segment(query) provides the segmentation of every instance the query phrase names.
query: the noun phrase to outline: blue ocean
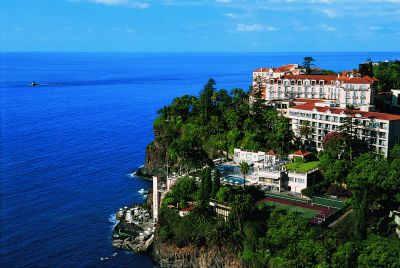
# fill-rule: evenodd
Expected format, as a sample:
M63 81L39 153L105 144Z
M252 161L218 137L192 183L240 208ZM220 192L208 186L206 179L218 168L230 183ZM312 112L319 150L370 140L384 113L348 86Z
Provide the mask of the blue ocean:
M374 61L400 58L400 52L381 53L367 52L363 53L143 53L0 53L1 150L0 217L0 267L155 267L148 256L129 253L114 249L111 245L111 231L115 221L114 214L121 206L144 201L144 197L137 191L151 186L149 181L129 175L144 163L146 145L153 139L152 124L159 109L171 102L174 97L185 94L197 94L210 76L216 80L218 88L231 89L237 87L247 89L251 83L251 71L257 67L279 66L288 63L301 63L304 56L313 56L317 67L332 69L336 71L355 68L369 57ZM102 264L99 259L115 252L120 252L116 259ZM28 86L33 80L43 85L38 87Z

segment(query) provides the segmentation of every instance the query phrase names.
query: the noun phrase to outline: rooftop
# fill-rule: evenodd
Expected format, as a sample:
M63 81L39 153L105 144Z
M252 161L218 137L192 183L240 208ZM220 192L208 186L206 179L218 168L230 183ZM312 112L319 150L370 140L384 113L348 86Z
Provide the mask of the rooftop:
M315 109L319 112L327 112L328 110L333 114L344 114L349 115L355 118L358 114L359 115L364 118L375 119L390 121L400 120L400 116L391 114L375 112L369 112L357 110L351 110L342 108L324 107L319 107L315 106L315 102L313 103L307 103L291 107L289 109L303 110L312 111Z
M297 150L299 151L296 151L290 154L290 155L299 156L306 156L311 154L313 153L303 150L305 151L301 150Z
M290 171L294 171L300 173L306 173L318 167L319 163L319 161L312 161L310 162L301 163L299 162L293 162L286 165L287 170Z

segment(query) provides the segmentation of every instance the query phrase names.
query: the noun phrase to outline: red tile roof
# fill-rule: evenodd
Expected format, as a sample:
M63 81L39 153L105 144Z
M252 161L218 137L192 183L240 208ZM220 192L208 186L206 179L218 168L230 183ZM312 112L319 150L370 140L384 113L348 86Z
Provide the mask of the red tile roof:
M312 154L311 152L299 150L297 151L292 153L289 155L302 156L306 156Z
M184 212L188 211L192 211L195 207L194 205L190 205L189 207L181 209L181 211L185 211Z
M306 80L306 79L319 81L320 80L324 80L325 82L329 82L337 79L337 76L335 75L286 75L282 78L285 79L289 79L302 80Z
M258 67L255 71L254 69L254 72L269 72L270 68L261 67L259 69Z
M372 84L374 81L374 79L367 76L359 78L353 77L355 78L352 78L345 79L344 78L343 83L356 84Z
M292 101L294 102L297 103L295 102L304 103L313 103L320 102L324 102L327 100L321 99L314 99L300 98L296 98Z
M266 155L277 156L279 155L272 150L269 150L266 154Z
M315 106L315 103L306 103L304 104L299 105L289 108L291 109L306 110L311 111L315 109L319 112L325 112L329 110L334 114L339 114L343 112L347 115L350 115L354 117L356 114L360 114L362 117L367 118L373 118L383 120L391 121L400 120L400 116L391 114L375 112L368 112L357 110L352 110L340 108L330 107L319 107Z

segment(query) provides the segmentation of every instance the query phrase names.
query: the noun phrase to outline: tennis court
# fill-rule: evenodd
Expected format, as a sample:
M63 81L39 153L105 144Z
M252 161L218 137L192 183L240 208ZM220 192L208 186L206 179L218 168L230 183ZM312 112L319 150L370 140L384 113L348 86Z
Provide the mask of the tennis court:
M315 205L302 203L288 200L278 199L279 198L266 197L258 202L258 204L266 202L268 206L269 206L275 211L279 211L294 212L298 214L302 217L310 220L310 222L317 223L321 222L317 219L325 220L329 216L335 212L335 209L322 206Z

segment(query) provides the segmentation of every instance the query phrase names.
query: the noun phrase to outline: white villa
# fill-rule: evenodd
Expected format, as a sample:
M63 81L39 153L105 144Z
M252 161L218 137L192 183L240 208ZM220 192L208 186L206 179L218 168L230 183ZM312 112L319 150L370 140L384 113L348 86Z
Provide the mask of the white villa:
M269 190L281 192L282 191L290 191L296 193L300 193L304 189L311 186L315 183L314 176L319 172L317 168L309 171L305 173L301 173L293 171L279 170L272 171L266 170L258 171L253 174L254 178L258 181L258 185L259 185Z
M239 164L243 162L247 162L250 165L254 165L255 168L263 168L263 167L275 165L279 160L279 155L272 150L271 150L267 152L255 152L244 150L235 147L234 152L234 160L233 158L234 163Z

